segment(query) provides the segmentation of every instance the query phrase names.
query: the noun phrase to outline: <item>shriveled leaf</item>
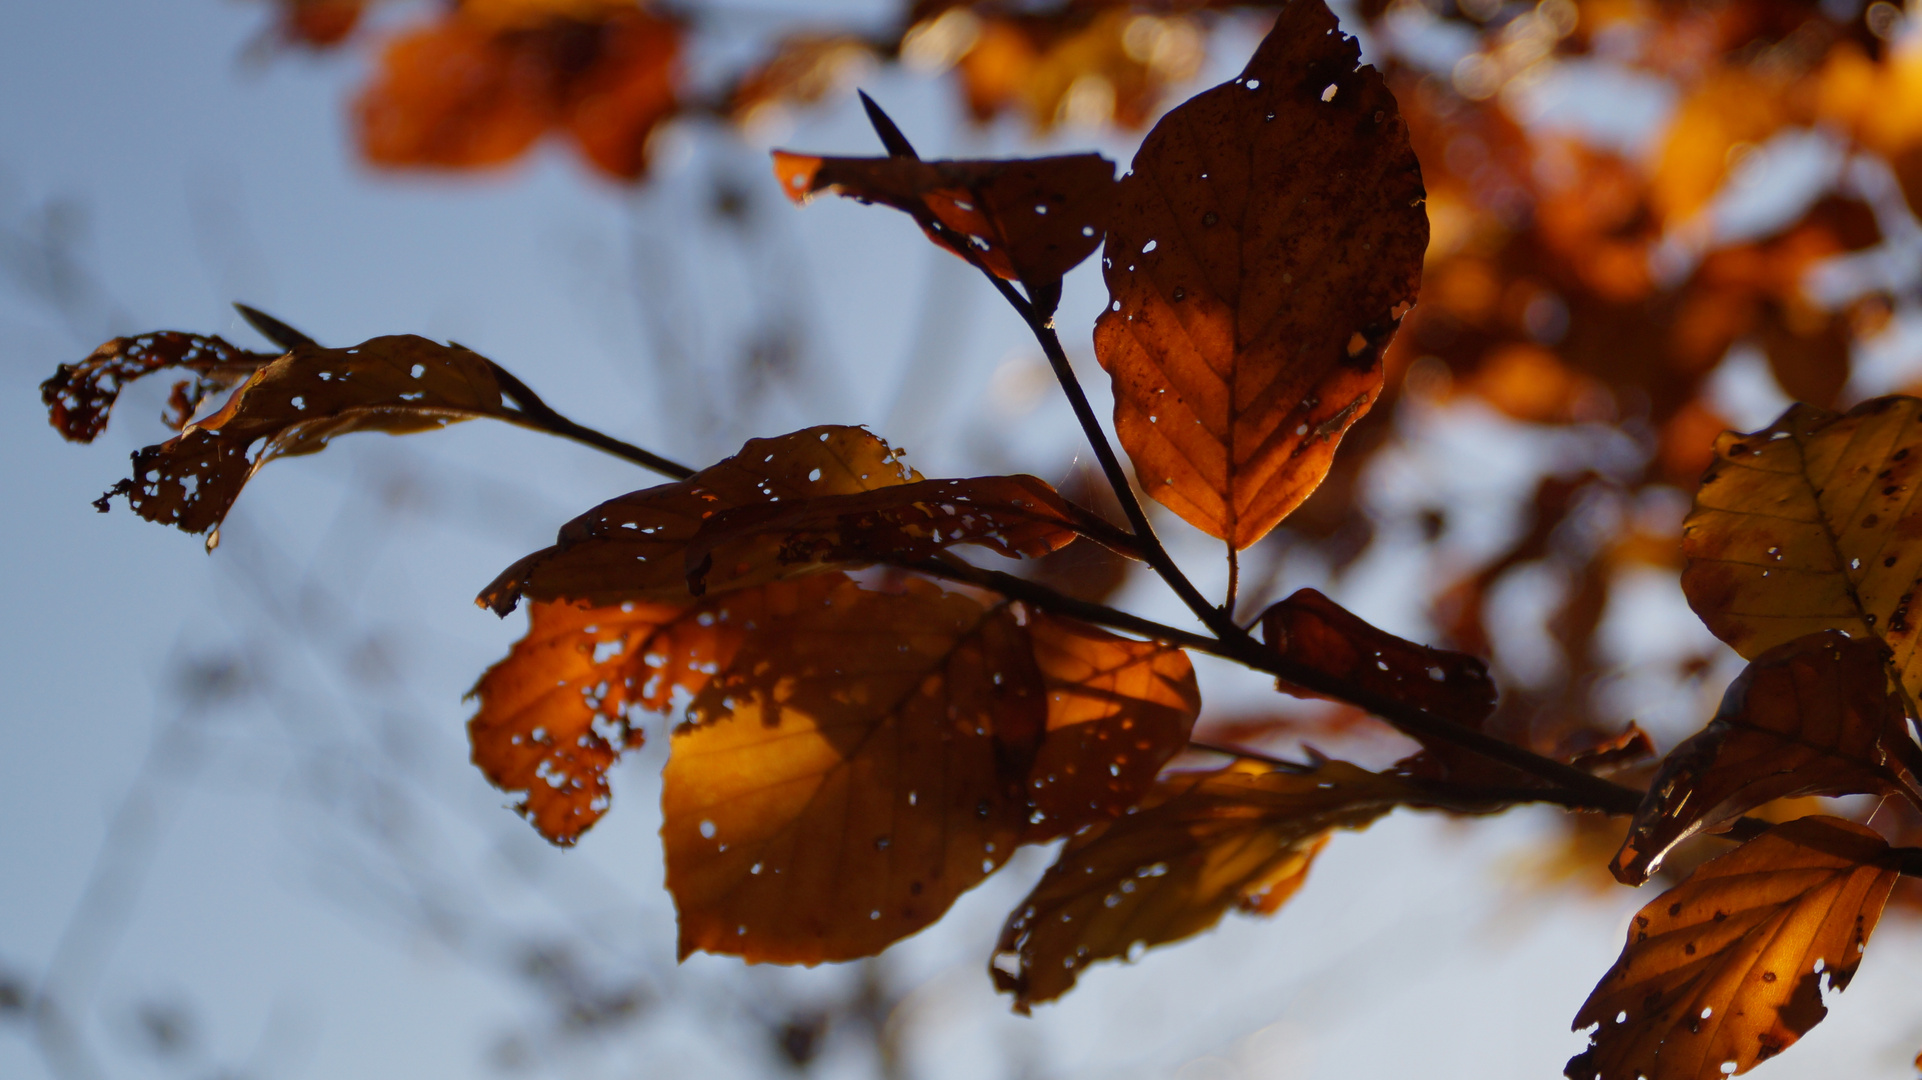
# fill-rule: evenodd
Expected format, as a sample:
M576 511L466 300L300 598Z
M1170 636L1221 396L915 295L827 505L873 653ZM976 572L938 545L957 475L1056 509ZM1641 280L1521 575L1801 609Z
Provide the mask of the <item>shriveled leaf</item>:
M961 895L1004 862L1028 828L1024 781L1046 722L1046 703L1025 630L1005 606L990 607L915 579L900 593L874 592L842 579L823 588L795 591L757 622L730 666L696 696L689 723L675 732L662 791L668 886L679 909L681 955L697 950L737 954L751 961L814 963L871 955L934 921Z
M1006 160L922 161L907 157L867 158L824 158L774 151L774 169L784 191L797 203L823 191L895 207L912 215L926 228L930 220L944 224L973 244L973 254L998 276L1033 286L1055 283L1096 249L1106 228L1114 189L1114 163L1097 154ZM950 246L930 228L929 236L944 247Z
M1297 773L1244 761L1219 771L1165 777L1138 811L1071 837L1057 861L1005 924L990 971L999 990L1014 994L1017 1012L1066 993L1089 963L1118 957L1135 958L1142 949L1187 937L1212 927L1232 904L1265 914L1274 912L1302 883L1309 865L1333 828L1363 828L1417 793L1405 782L1335 760Z
M515 807L550 843L572 845L604 812L611 796L605 776L624 750L639 747L644 734L634 725L638 712L666 712L679 696L699 692L715 671L728 667L748 626L763 616L769 603L792 603L777 585L687 605L632 603L600 608L582 608L563 603L529 605L529 631L504 658L485 673L468 696L479 700L479 709L468 725L473 761L496 787L521 795Z
M1892 652L1891 669L1912 701L1922 690L1922 657L1914 647L1922 611L1911 611L1922 582L1922 509L1913 502L1922 467L1922 399L1883 396L1840 415L1806 405L1793 406L1770 427L1750 435L1725 433L1716 441L1716 459L1704 477L1683 533L1683 588L1691 606L1715 634L1750 660L1779 645L1821 630L1838 629L1856 638L1880 638Z
M1036 613L1028 623L1034 651L1048 697L1047 730L1036 755L1029 784L1032 808L1030 840L1037 841L1120 816L1148 794L1162 765L1185 746L1201 704L1192 664L1180 649L1160 643L1129 640L1074 620Z
M1898 874L1886 862L1889 846L1871 830L1840 819L1807 816L1781 825L1697 869L1687 880L1642 909L1631 924L1624 952L1575 1016L1576 1030L1596 1024L1589 1049L1568 1063L1569 1080L1702 1080L1745 1071L1787 1048L1825 1016L1822 981L1832 993L1848 986Z
M276 355L243 350L217 337L163 331L115 339L98 347L87 359L77 364L61 364L54 375L40 385L52 424L68 441L91 442L106 428L110 411L123 387L135 380L165 369L179 368L195 376L174 386L167 423L176 429L184 426L207 395L229 389L274 359Z
M980 544L1008 557L1038 557L1061 549L1087 529L1119 543L1119 531L1062 499L1047 483L1029 475L922 481L855 493L722 509L704 522L687 547L685 556L689 588L699 594L710 572L736 578L751 568L714 563L717 552L762 556L770 544L778 547L778 560L785 565L869 563L917 559L956 544Z
M692 598L688 582L686 549L710 518L732 508L793 503L917 482L921 479L885 442L859 427L824 425L769 439L752 439L736 454L684 480L638 491L608 501L561 527L556 544L515 562L481 593L478 601L504 615L524 596L540 601L567 600L598 607L630 601L682 603ZM718 592L828 568L826 561L782 561L780 535L748 531L711 545L712 568L702 578L705 592Z
M97 504L104 510L108 498L123 494L140 516L193 533L209 532L208 548L218 545L219 525L250 478L271 459L320 452L333 437L356 431L418 432L477 417L505 415L500 389L487 361L470 351L410 335L374 338L355 347L335 350L304 344L257 370L218 411L186 426L177 437L134 454L134 477L120 482Z
M1116 429L1145 491L1197 527L1242 549L1255 542L1305 499L1325 476L1342 433L1368 410L1382 387L1381 354L1417 294L1428 235L1421 173L1394 98L1320 0L1290 0L1240 78L1197 96L1159 121L1119 184L1103 264L1113 302L1096 323L1095 353L1113 381Z
M1697 831L1711 829L1771 800L1790 797L1903 793L1922 806L1917 777L1922 770L1922 752L1911 737L1900 697L1889 691L1884 668L1885 646L1873 639L1851 639L1837 631L1819 631L1764 652L1730 685L1715 719L1671 753L1654 780L1610 869L1626 884L1640 885L1657 869L1666 853Z

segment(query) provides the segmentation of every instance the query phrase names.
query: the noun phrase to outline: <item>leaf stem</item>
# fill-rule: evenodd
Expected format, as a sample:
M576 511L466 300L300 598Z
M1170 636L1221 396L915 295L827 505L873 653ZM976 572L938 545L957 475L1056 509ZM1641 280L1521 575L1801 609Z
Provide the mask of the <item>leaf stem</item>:
M685 479L696 473L694 469L570 420L550 407L528 386L493 360L483 358L508 398L518 407L519 416L526 419L522 425L583 443L676 480Z

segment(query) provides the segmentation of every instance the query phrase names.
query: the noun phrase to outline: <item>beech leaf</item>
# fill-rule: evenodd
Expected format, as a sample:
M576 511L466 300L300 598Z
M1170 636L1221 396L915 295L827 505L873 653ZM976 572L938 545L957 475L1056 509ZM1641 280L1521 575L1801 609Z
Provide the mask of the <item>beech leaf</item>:
M1610 869L1626 884L1639 885L1658 869L1665 854L1697 831L1711 829L1773 799L1816 795L1887 794L1899 791L1922 806L1916 775L1922 770L1922 751L1911 738L1900 698L1888 690L1884 667L1885 647L1873 639L1851 639L1837 631L1819 631L1764 652L1732 682L1714 719L1701 732L1674 748L1654 780Z
M1381 354L1417 294L1428 237L1422 176L1395 99L1321 0L1289 0L1242 75L1177 107L1156 124L1118 186L1103 263L1112 302L1095 326L1095 354L1113 379L1116 429L1145 491L1190 523L1240 549L1256 542L1305 499L1324 478L1342 434L1370 408L1382 386Z
M177 437L134 454L132 479L121 481L96 504L104 510L112 495L125 495L134 511L143 517L193 533L209 532L208 549L218 545L220 524L250 478L271 459L320 452L333 437L356 431L419 432L478 417L511 415L502 405L500 388L487 361L468 350L410 335L378 337L351 348L330 349L304 344L256 370L218 411L186 425Z
M921 478L888 444L861 428L826 424L770 439L750 439L737 454L685 480L636 491L604 503L563 526L554 545L528 555L505 570L481 594L478 602L504 615L524 596L540 601L567 600L599 607L629 601L684 603L694 597L688 582L687 548L710 518L729 509L787 503L804 505L811 499L918 482ZM704 592L719 592L831 567L823 561L782 561L779 534L744 529L738 536L711 544L714 569L701 576Z
M1919 612L1911 610L1922 582L1922 508L1914 503L1922 460L1922 399L1894 396L1869 400L1841 415L1807 405L1794 405L1767 429L1748 435L1725 433L1715 443L1715 459L1704 478L1683 531L1683 588L1692 607L1714 633L1749 660L1803 635L1834 628L1857 638L1878 638L1891 649L1891 671L1911 701L1922 691L1922 657L1915 648Z
M1074 985L1081 970L1099 959L1136 958L1142 949L1188 937L1212 927L1230 906L1270 915L1302 885L1309 865L1334 828L1360 829L1420 793L1402 780L1332 760L1289 771L1243 760L1222 770L1165 777L1135 812L1071 837L1057 860L1005 924L990 971L999 990L1014 994L1016 1012L1058 997Z
M1822 983L1833 993L1847 987L1898 874L1886 861L1889 846L1870 829L1838 818L1806 817L1780 825L1704 865L1635 915L1623 953L1575 1016L1575 1029L1593 1026L1590 1048L1567 1063L1569 1080L1701 1080L1746 1071L1794 1043L1826 1015Z
M185 426L206 396L234 387L277 355L239 349L222 339L168 330L118 338L99 346L84 362L59 365L55 375L42 383L41 390L53 426L69 441L90 442L105 430L111 410L121 390L130 382L162 370L179 367L195 376L175 385L166 422L176 430Z

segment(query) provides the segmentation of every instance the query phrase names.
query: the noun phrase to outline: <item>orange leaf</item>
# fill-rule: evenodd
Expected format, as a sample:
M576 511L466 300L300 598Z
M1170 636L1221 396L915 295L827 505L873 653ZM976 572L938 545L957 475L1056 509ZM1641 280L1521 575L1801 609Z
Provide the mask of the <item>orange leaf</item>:
M1843 990L1851 979L1898 874L1885 862L1889 846L1871 830L1838 818L1807 817L1779 825L1737 849L1701 866L1684 882L1642 909L1631 926L1623 953L1577 1014L1575 1029L1596 1025L1589 1049L1569 1062L1565 1073L1572 1080L1701 1080L1745 1071L1786 1049L1826 1015L1821 982L1832 992Z
M677 111L676 85L682 34L679 25L640 11L629 10L600 27L598 52L592 64L568 85L563 122L587 158L603 173L619 179L636 180L645 173L647 141L656 126Z
M177 437L134 454L134 478L122 481L96 504L103 508L112 495L125 495L134 511L143 517L193 533L209 531L208 549L218 545L220 524L248 480L271 459L319 452L333 437L355 431L418 432L477 417L510 415L502 404L499 386L487 361L468 350L409 335L374 338L352 348L332 349L303 344L254 372L219 411L187 425Z
M915 579L900 594L865 590L848 580L810 579L756 622L730 668L717 676L695 697L690 722L675 732L662 790L668 887L679 909L681 955L697 950L737 954L751 961L813 963L871 955L940 918L955 898L994 871L1021 841L1029 815L1022 783L1048 717L1026 632L1005 606L989 607Z
M1136 812L1072 836L1056 862L1005 925L990 969L998 989L1015 994L1017 1012L1060 996L1073 986L1081 969L1102 959L1135 958L1143 948L1179 940L1212 927L1231 905L1270 915L1303 883L1309 865L1335 827L1362 828L1417 793L1403 782L1337 761L1323 761L1300 771L1279 770L1245 761L1215 772L1180 774L1164 779Z
M1036 756L1028 786L1033 807L1029 840L1037 843L1087 824L1116 818L1141 801L1152 786L1161 767L1185 746L1201 704L1192 664L1180 649L1160 643L1129 640L1073 620L1035 613L1028 622L1035 655L1048 696L1047 730Z
M915 217L936 243L954 250L929 227L930 220L940 222L974 244L973 254L999 277L1042 287L1058 281L1098 247L1108 219L1113 191L1113 163L1097 154L1007 160L921 161L911 158L821 158L774 151L774 169L783 189L797 204L822 190L900 209Z
M377 74L355 102L358 146L366 160L378 165L470 169L513 161L533 145L554 121L556 105L550 73L538 53L515 47L515 41L475 21L455 15L396 36L382 51Z
M1921 805L1922 752L1911 739L1901 699L1888 690L1884 664L1886 648L1874 639L1851 639L1836 631L1820 631L1762 653L1731 685L1716 716L1703 731L1676 747L1655 778L1611 869L1624 884L1641 885L1659 866L1665 854L1688 837L1778 798L1902 792Z
M1240 78L1205 92L1169 113L1148 136L1118 190L1103 264L1113 302L1095 327L1096 355L1113 380L1116 427L1145 491L1194 525L1240 549L1258 540L1308 496L1326 474L1340 436L1371 406L1382 385L1381 353L1416 296L1428 234L1420 170L1393 97L1320 0L1290 0Z
M177 384L170 425L176 428L184 427L205 396L230 388L276 357L272 354L244 351L218 338L171 331L163 331L115 339L98 347L87 359L77 364L64 364L40 387L53 426L70 441L90 442L104 430L119 392L130 382L166 368L183 368L197 376L194 380Z
M629 601L684 603L692 598L687 581L686 548L709 518L731 508L807 500L916 482L921 479L885 442L861 428L826 424L775 438L749 440L739 453L684 480L634 492L604 503L562 527L556 545L533 553L514 563L483 591L478 601L505 615L523 595L538 601L564 599L599 606ZM704 588L712 593L828 568L824 563L783 564L778 537L752 531L735 541L715 545L714 564L727 570L708 574Z

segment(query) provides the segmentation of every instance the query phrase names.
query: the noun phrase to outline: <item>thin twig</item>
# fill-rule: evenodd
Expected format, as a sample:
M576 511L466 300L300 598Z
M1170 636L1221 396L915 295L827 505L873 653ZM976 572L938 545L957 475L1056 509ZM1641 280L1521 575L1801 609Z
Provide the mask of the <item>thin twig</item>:
M528 422L525 426L578 441L677 480L691 477L696 470L568 419L551 408L528 386L490 358L487 363L504 393L511 399Z

